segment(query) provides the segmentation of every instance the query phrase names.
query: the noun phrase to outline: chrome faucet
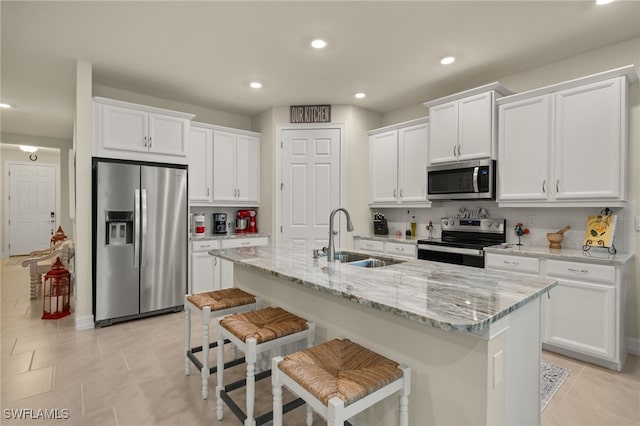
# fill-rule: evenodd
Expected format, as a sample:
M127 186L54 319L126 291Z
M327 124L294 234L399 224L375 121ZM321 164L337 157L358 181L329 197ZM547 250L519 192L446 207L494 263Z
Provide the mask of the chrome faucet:
M335 256L334 233L334 217L337 212L340 211L344 212L347 220L347 231L352 233L353 229L353 225L350 216L349 212L344 208L337 208L330 213L329 224L329 244L327 250L327 262L335 262Z

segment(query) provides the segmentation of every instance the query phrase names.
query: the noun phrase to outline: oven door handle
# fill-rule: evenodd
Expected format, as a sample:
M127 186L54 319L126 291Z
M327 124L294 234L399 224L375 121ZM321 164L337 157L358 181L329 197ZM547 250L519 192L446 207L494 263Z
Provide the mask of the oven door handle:
M443 246L427 244L418 244L418 250L424 250L440 252L454 253L459 254L463 254L475 256L481 256L485 255L483 250L457 247Z

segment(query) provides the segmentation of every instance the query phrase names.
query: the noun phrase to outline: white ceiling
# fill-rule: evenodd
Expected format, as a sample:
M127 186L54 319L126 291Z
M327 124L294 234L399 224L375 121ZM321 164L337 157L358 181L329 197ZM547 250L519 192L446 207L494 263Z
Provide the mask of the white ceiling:
M72 135L76 59L93 63L94 83L204 107L250 116L272 107L302 104L355 104L374 111L387 112L483 84L511 74L640 35L640 1L618 1L605 6L596 6L593 1L353 1L288 1L107 2L1 1L1 100L17 108L2 112L2 132L70 139ZM315 36L326 37L330 46L322 51L313 51L307 44ZM439 59L446 54L455 54L459 60L447 67L440 66ZM265 86L258 91L246 87L251 80L261 80ZM353 93L364 90L368 96L362 100L354 100Z

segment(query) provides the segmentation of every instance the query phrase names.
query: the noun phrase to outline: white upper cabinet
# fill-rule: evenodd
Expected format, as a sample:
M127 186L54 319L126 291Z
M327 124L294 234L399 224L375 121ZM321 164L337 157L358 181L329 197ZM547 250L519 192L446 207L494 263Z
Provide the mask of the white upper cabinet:
M190 201L192 205L203 205L241 207L259 207L260 195L260 133L234 129L202 123L192 123L190 134L189 161L189 185Z
M194 115L97 97L94 100L94 130L93 155L99 157L185 164L187 163L187 145L190 122Z
M212 188L213 152L213 131L208 128L199 126L192 124L189 136L189 200L193 202L211 202L213 193Z
M429 109L429 164L434 164L450 162L486 158L495 158L495 99L510 92L498 83L493 83L488 85L480 87L432 101L423 104Z
M430 206L426 193L426 169L429 149L428 138L428 126L427 119L423 118L369 132L370 188L370 205L384 207L402 207L406 206L425 207Z
M213 135L213 202L218 205L249 206L259 206L260 180L260 139L256 134L238 133L220 130L214 130Z
M638 78L633 67L626 67L503 98L497 101L499 108L498 200L501 206L535 205L548 206L622 206L626 199L627 103L627 83Z

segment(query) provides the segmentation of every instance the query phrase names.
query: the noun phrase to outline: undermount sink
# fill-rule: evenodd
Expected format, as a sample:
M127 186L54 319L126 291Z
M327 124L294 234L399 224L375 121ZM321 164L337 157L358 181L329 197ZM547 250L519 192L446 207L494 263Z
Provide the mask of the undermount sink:
M342 251L335 254L335 259L341 263L345 263L354 266L371 268L382 267L405 262L404 260L400 260L387 257L381 257L373 256L366 254Z

